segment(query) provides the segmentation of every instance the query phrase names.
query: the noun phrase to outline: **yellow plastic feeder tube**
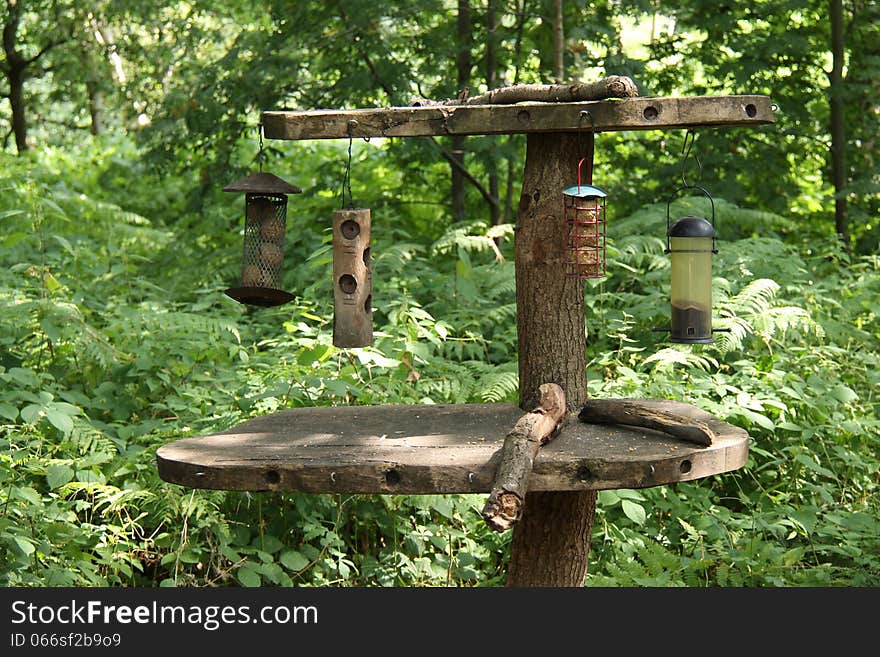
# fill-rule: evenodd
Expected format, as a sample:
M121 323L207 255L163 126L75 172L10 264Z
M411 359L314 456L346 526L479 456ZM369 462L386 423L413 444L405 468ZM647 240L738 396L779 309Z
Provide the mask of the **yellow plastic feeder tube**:
M712 343L712 272L711 267L715 230L711 223L704 218L688 216L677 221L668 231L671 272L671 343Z

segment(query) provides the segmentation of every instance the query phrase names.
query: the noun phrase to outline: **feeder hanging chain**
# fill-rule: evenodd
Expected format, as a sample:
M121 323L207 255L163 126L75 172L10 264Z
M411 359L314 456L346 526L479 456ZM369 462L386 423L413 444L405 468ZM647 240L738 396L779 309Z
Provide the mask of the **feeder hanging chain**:
M263 169L263 164L266 158L264 147L263 132L263 125L261 121L258 125L259 151L257 156L257 160L260 173L262 173Z
M341 195L342 199L341 204L342 209L346 209L346 189L348 197L348 209L354 208L351 186L352 152L353 138L353 130L357 125L357 120L350 120L347 125L348 129L348 137L347 162L342 183Z

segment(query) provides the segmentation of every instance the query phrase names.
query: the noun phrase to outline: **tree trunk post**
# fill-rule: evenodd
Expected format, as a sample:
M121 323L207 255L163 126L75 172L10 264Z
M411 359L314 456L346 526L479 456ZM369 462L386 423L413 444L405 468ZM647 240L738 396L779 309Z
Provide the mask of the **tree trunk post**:
M830 128L832 140L831 150L832 162L832 180L835 192L835 223L836 231L846 250L850 250L850 236L846 194L848 175L846 160L846 124L844 94L845 79L843 73L845 54L845 34L843 5L842 0L830 0L831 39L832 47L832 69L829 75L830 81Z
M578 133L536 133L529 135L522 191L517 220L515 249L520 398L520 407L526 411L539 405L541 383L556 383L564 389L569 413L579 410L587 400L583 288L582 280L564 275L566 229L562 209L562 189L576 182L576 164L586 153L581 152ZM585 578L596 499L596 491L528 492L523 516L514 529L508 572L507 586L582 586Z

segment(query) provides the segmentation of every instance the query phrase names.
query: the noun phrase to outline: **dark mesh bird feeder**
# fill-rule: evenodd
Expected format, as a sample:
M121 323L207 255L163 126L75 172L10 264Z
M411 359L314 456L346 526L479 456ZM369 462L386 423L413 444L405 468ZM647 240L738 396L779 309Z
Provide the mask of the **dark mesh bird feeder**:
M241 192L245 194L245 220L242 264L240 286L225 290L226 294L240 303L263 307L271 307L286 303L293 299L293 295L282 289L284 242L286 225L287 195L301 193L301 189L272 174L260 172L252 174L225 187L225 192Z

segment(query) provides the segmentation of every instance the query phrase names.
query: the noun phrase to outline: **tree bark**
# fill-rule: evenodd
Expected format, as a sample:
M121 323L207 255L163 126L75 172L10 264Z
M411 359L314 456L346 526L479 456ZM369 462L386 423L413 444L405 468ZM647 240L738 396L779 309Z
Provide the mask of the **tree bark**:
M19 3L7 3L7 15L2 34L2 41L6 61L3 70L9 85L9 100L12 117L11 124L18 154L30 149L27 134L27 126L26 107L24 97L24 84L28 63L17 50L17 35L21 14Z
M103 95L99 83L93 79L87 79L85 83L87 93L90 118L90 131L92 135L97 136L104 133L104 106Z
M458 48L456 63L458 89L462 95L467 95L472 64L471 59L472 34L471 27L471 13L469 0L458 0L457 32ZM454 136L452 140L451 155L457 162L451 164L451 197L453 218L455 222L463 221L467 218L465 177L463 173L466 136Z
M496 202L489 205L490 211L490 224L495 225L502 223L502 216L500 204L500 196L496 137L491 137L491 145L489 153L489 158L486 164L488 176L488 192ZM487 0L486 17L487 40L486 45L486 82L488 90L494 88L496 80L496 17L494 0Z
M564 70L564 35L563 0L554 0L555 17L553 24L553 36L554 68L554 79L557 84L561 84L565 81Z
M845 248L849 251L850 241L846 194L848 175L846 161L846 141L844 83L843 71L845 52L843 10L842 0L830 0L830 9L832 53L832 69L830 75L830 116L832 144L831 148L832 160L832 180L835 191L835 223L836 231Z
M554 437L566 414L565 394L557 384L542 384L540 388L541 396L541 405L520 418L512 430L508 433L500 450L500 457L491 491L482 511L483 517L491 529L501 532L509 529L521 518L533 464L540 448Z
M524 409L534 408L540 401L539 386L545 382L557 383L565 392L568 412L579 410L587 400L584 317L583 282L564 273L564 248L566 227L562 213L562 188L576 182L576 165L582 154L577 133L548 133L528 135L526 162L517 222L515 263L517 288L520 406ZM527 494L523 517L514 528L507 582L508 586L582 586L586 570L596 497L595 490L569 492L532 492Z
M527 495L526 511L514 530L508 573L507 587L577 587L583 585L587 569L587 560L596 502L596 491L578 491L532 492Z
M657 408L638 399L593 399L588 401L578 415L579 421L597 424L616 424L649 428L667 433L688 442L705 446L713 445L716 435L706 423L670 410Z
M535 84L517 84L491 90L476 96L438 101L418 99L413 106L456 105L514 104L520 102L543 102L552 103L602 100L612 98L633 98L638 96L638 90L633 80L625 76L612 75L590 83L553 84L549 85Z

